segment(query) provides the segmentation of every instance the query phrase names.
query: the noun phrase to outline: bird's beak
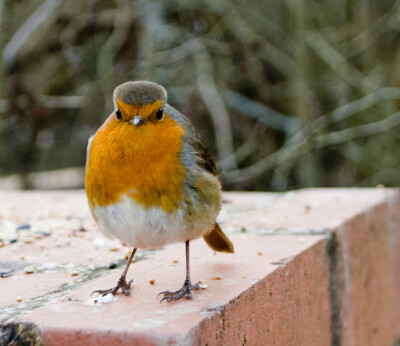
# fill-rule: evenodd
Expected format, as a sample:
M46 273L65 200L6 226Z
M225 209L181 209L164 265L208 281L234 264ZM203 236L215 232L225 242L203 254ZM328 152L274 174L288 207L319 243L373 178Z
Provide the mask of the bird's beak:
M137 126L143 123L144 123L144 119L141 116L137 115L130 121L133 125Z

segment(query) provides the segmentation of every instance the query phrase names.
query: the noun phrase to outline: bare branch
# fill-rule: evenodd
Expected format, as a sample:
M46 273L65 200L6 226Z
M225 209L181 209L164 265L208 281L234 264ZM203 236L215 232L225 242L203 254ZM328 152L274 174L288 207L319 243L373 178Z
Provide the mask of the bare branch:
M341 45L341 49L347 59L351 58L360 53L366 50L371 46L384 34L392 29L388 24L392 21L397 23L398 21L397 17L398 15L397 9L399 5L399 0L393 2L391 7L387 9L387 11L374 22L365 27L367 28L359 33L354 37L347 41L347 40ZM346 30L346 40L349 33Z
M287 133L292 134L300 130L301 126L301 122L296 118L280 113L265 105L259 102L252 100L241 94L231 90L225 90L222 94L224 100L228 106L246 115L255 119L264 124L273 128Z
M0 114L6 113L9 109L9 100L0 100Z
M225 163L221 168L223 169L231 169L237 167L234 157L232 155L233 151L233 138L229 114L221 97L215 83L214 76L213 62L207 51L204 49L194 55L194 60L196 68L197 80L197 86L204 103L206 106L213 121L215 134L216 144L219 158L222 159L232 156L230 161Z
M249 41L255 41L261 45L260 56L283 74L283 75L288 76L292 75L296 65L294 60L288 54L284 52L257 33L253 29L240 15L238 12L234 11L232 15L227 17L226 20L230 28L241 41L248 44Z
M107 41L102 46L100 51L98 55L97 66L97 70L98 76L102 76L106 74L110 74L112 70L114 59L117 54L125 41L129 31L130 23L130 16L129 5L131 4L123 0L119 0L118 3L119 6L115 8L114 13L114 21L113 30Z
M113 31L99 52L96 66L97 70L97 74L100 80L98 84L104 95L105 109L109 109L112 108L112 103L111 98L105 96L112 93L111 92L114 87L113 76L114 58L120 50L128 35L130 26L130 2L125 0L119 0L114 11L114 20Z
M243 169L239 169L226 172L222 176L231 183L239 183L251 180L262 174L266 171L295 158L300 157L308 152L310 147L314 147L320 149L330 145L335 145L359 138L383 133L396 126L400 125L400 112L396 112L390 116L380 121L350 128L344 130L321 135L312 140L311 138L304 138L301 141L290 146L284 147L267 156L255 163Z
M334 145L350 141L357 138L370 136L379 134L384 132L400 124L400 112L397 112L382 120L358 126L356 126L339 131L329 133L316 137L314 140L317 149L322 148L330 145Z
M316 32L309 32L306 37L307 44L313 49L314 53L318 56L339 75L342 79L362 92L370 92L376 89L377 85L360 71L348 62L335 48L331 46L321 34Z
M265 157L261 159L255 163L242 169L233 170L225 172L222 175L223 178L230 183L240 183L249 181L259 176L268 170L273 168L277 166L282 163L286 163L294 157L299 156L307 152L307 149L309 144L307 140L302 140L302 141L291 146L284 147Z
M271 18L268 14L257 11L251 7L243 8L243 13L247 18L246 22L252 24L252 27L264 37L268 37L272 40L277 43L284 48L287 52L292 53L296 50L297 44L283 28L276 24Z
M259 144L259 138L260 132L258 128L258 124L256 124L250 132L246 139L236 150L232 155L235 157L237 163L239 164L242 162L249 156L258 148ZM219 166L223 166L225 164L223 161L232 159L230 158L232 157L228 157L224 160L222 160L218 161Z
M56 96L42 95L38 95L38 99L41 105L47 108L56 108L67 109L84 108L87 103L87 98L84 96Z
M153 58L153 63L158 64L173 63L181 60L196 53L201 50L207 48L209 51L224 54L228 53L228 46L226 43L208 39L203 37L186 41L181 45L165 51L161 51L156 53Z
M42 95L38 95L38 100L40 105L46 108L59 109L71 109L82 108L86 106L88 100L86 96L54 96L46 95L40 94ZM6 100L0 100L0 114L5 113L9 111L9 107L10 101ZM24 99L20 100L16 98L17 103L23 104L25 103Z
M334 110L331 114L332 119L337 122L369 108L375 105L383 100L387 100L400 99L400 88L393 88L385 87L387 88L382 88L360 99L353 102L347 104Z
M382 88L359 99L338 108L334 110L329 114L322 115L313 121L307 124L291 138L287 141L287 145L291 145L302 140L306 137L310 136L310 133L315 134L327 127L329 121L337 122L350 117L362 111L364 111L384 100L393 100L400 99L400 88L388 88Z
M46 0L24 23L17 31L10 40L4 48L3 55L3 64L7 67L11 66L14 62L20 50L25 44L38 27L51 17L51 15L56 8L62 3L62 0Z

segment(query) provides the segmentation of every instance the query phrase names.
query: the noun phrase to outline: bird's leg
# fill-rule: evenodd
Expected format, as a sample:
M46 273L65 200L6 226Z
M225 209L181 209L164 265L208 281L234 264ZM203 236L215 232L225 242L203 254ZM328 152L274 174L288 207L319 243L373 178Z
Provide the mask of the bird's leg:
M189 257L189 240L185 242L186 246L186 280L185 280L182 288L178 290L173 292L169 291L165 291L158 293L164 295L164 298L161 299L160 303L165 300L168 302L175 300L179 300L180 299L186 295L187 299L192 299L192 290L198 290L200 285L200 282L198 282L194 285L191 284L190 276Z
M137 248L134 248L131 253L129 257L126 265L124 269L122 274L119 279L116 286L113 288L105 290L96 290L91 293L98 293L103 295L104 296L110 293L114 295L116 293L117 293L118 289L121 288L123 294L127 296L130 296L131 294L129 290L131 286L131 284L133 280L126 282L126 276L130 265L136 252Z

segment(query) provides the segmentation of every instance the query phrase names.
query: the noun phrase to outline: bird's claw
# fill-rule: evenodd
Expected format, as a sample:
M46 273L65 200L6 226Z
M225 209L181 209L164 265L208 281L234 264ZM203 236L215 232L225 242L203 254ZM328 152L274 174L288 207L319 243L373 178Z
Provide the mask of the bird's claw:
M168 303L174 300L178 300L185 296L185 294L187 299L192 299L192 290L198 290L200 287L200 281L193 285L192 286L190 281L185 280L184 284L182 288L176 291L170 292L172 291L163 291L158 294L158 296L162 294L164 296L160 301L160 303L164 301L165 299Z
M127 296L131 296L131 294L129 290L133 281L133 280L128 281L130 282L126 282L125 277L120 277L116 286L113 288L105 290L96 290L91 293L92 294L97 293L103 295L101 296L105 296L111 293L113 295L115 295L120 288L121 288L122 293Z

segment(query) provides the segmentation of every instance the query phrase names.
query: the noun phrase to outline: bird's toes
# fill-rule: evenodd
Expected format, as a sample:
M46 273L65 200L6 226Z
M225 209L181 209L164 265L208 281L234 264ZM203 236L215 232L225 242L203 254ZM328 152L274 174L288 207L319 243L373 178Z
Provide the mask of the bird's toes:
M161 299L160 302L160 303L164 301L165 299L168 302L170 302L174 300L178 300L185 296L187 293L186 289L181 291L175 294L168 295ZM190 298L187 299L191 299L191 295Z
M113 289L109 289L105 290L96 290L91 293L92 296L94 293L98 293L100 295L105 296L113 291L111 290Z
M200 284L201 282L200 281L195 284L191 286L191 290L199 290L200 288Z
M123 285L121 288L123 294L127 296L131 296L131 292L129 290L130 285L129 284L128 288L125 288Z

